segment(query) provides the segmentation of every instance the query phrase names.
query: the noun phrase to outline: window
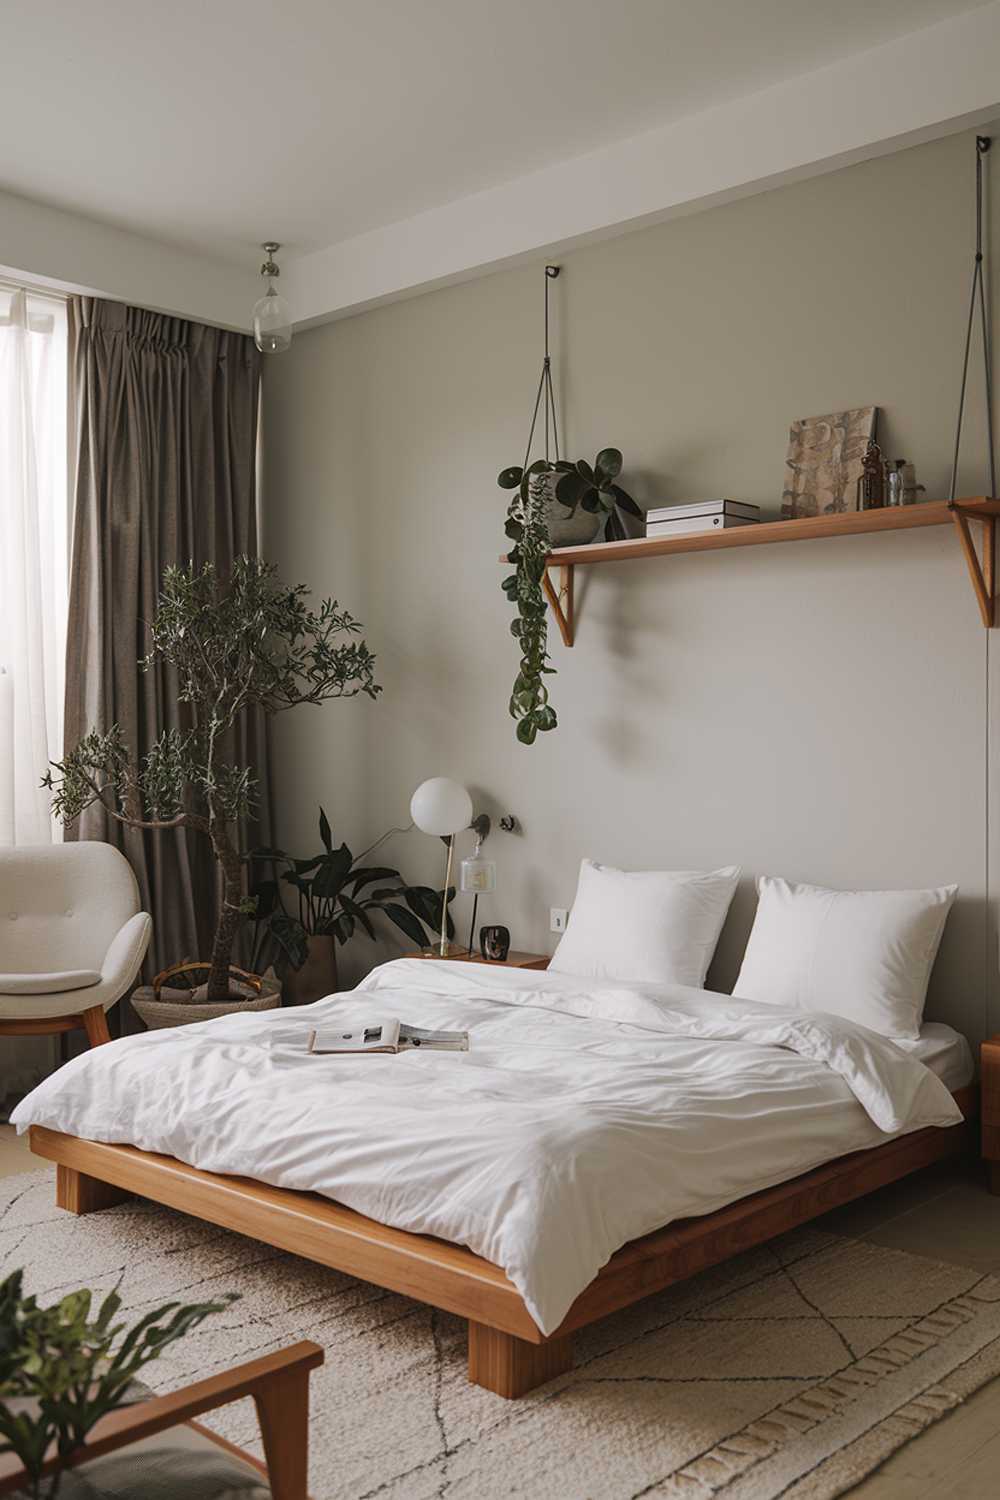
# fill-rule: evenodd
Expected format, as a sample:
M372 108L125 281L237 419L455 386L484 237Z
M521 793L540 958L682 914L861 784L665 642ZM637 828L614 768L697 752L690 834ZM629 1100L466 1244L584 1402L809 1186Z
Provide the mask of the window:
M51 820L47 793L38 786L49 760L61 756L68 577L67 370L67 319L64 299L0 282L0 844L46 843L61 836Z

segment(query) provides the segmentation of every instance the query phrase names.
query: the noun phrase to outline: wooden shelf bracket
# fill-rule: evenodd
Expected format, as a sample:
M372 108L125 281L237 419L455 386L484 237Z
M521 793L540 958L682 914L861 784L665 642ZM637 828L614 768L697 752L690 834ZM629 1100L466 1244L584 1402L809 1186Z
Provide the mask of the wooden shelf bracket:
M979 511L970 511L960 502L950 502L949 507L957 530L984 627L991 630L995 623L995 538L996 514ZM977 551L969 525L970 515L980 522L982 530L982 559Z
M571 648L574 644L574 565L570 563L559 567L560 579L558 589L554 586L551 577L551 569L547 566L543 577L543 586L548 600L557 621L564 645Z

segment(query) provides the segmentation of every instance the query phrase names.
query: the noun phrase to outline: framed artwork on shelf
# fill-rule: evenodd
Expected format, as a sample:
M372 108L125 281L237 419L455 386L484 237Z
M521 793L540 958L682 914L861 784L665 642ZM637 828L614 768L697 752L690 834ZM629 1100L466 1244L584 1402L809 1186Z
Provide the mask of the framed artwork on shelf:
M795 518L857 510L857 488L867 447L875 435L878 409L874 405L795 420L790 427L781 510L782 517Z

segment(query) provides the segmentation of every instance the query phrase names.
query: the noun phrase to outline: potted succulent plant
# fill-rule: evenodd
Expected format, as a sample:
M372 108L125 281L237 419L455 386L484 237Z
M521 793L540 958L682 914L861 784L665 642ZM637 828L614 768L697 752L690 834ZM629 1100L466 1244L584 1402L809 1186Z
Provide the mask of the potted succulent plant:
M256 786L252 767L227 760L226 736L253 706L270 715L299 705L364 694L374 699L381 690L374 680L374 656L357 636L361 627L335 600L324 600L316 612L307 606L308 589L280 583L274 567L255 558L237 557L228 581L219 580L212 565L167 568L150 633L151 651L139 664L145 671L162 662L175 670L179 701L189 707L189 728L164 731L140 762L126 744L120 726L88 733L61 761L53 763L43 782L53 791L52 810L68 824L95 801L117 822L134 829L192 829L210 840L219 871L220 899L210 961L176 965L162 976L174 978L173 993L165 1000L154 981L154 994L133 1002L149 1025L201 1020L232 1010L273 1006L280 998L280 983L272 978L232 970L232 954L238 927L251 907L244 891L245 862L238 845L238 821L253 810Z
M514 466L501 471L497 482L502 489L512 491L504 531L513 544L507 555L516 570L502 581L502 589L518 613L509 628L520 646L520 663L509 701L509 712L516 722L516 736L521 743L532 745L538 734L556 728L558 720L543 679L554 674L547 651L547 616L544 582L547 555L553 545L569 545L591 541L603 523L607 540L624 539L626 532L619 511L641 518L643 514L631 496L616 483L624 462L619 450L609 448L599 451L595 462L538 459L526 468ZM582 523L576 532L566 529L566 516Z
M284 996L294 1004L308 1004L338 990L336 946L347 942L360 930L373 940L377 937L372 915L380 912L420 948L431 942L425 924L432 934L440 925L443 893L426 886L411 886L391 867L363 862L384 839L379 839L356 859L346 844L335 847L329 820L321 806L318 827L323 852L306 859L295 858L280 848L260 848L251 853L250 860L262 873L251 881L250 898L254 906L254 967L262 962L268 945L277 950L284 973ZM450 910L447 917L448 937L455 935ZM454 899L455 887L448 887L448 902Z

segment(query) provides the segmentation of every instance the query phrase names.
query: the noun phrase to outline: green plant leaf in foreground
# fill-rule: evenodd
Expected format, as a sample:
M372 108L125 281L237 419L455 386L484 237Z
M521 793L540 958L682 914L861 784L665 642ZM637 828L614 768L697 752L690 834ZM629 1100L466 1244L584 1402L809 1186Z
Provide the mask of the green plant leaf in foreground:
M108 1293L94 1315L92 1293L86 1288L69 1294L52 1306L40 1308L36 1297L23 1294L23 1271L15 1270L0 1285L0 1453L13 1452L27 1472L31 1500L39 1500L43 1493L41 1470L51 1450L64 1457L80 1447L97 1421L120 1404L138 1372L172 1343L184 1337L208 1317L228 1308L238 1295L230 1292L214 1301L192 1304L168 1303L143 1315L130 1329L116 1320L123 1304L117 1288ZM47 1492L52 1497L58 1486L58 1475Z

